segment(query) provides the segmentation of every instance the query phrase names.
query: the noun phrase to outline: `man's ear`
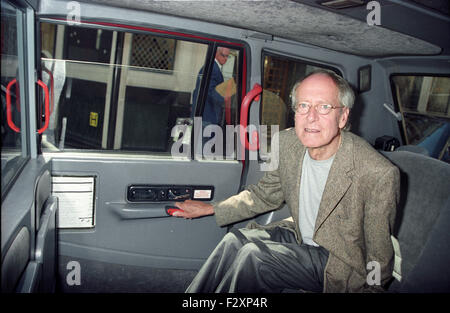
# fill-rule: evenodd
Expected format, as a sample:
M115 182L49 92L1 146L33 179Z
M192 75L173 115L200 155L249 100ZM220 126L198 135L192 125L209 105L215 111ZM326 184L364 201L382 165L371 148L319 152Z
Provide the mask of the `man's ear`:
M346 107L341 109L341 113L339 117L339 128L342 129L346 126L349 116L350 111L349 108Z

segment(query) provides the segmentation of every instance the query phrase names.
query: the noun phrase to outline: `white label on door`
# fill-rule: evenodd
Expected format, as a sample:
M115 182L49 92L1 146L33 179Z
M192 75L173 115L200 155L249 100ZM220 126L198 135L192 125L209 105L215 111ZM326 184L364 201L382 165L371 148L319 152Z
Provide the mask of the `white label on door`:
M210 190L194 190L194 199L210 199L211 197L212 191Z
M94 212L94 177L62 177L54 176L52 179L52 195L57 197L59 209L58 216L58 228L91 228L95 226Z

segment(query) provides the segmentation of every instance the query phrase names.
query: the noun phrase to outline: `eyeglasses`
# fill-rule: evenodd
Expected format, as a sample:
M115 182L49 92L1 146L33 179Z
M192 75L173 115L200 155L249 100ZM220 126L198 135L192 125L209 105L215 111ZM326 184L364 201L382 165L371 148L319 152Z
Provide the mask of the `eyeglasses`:
M343 106L334 106L330 104L318 104L314 106L313 106L317 113L321 114L322 115L326 115L330 113L332 109L343 108L345 107ZM304 115L308 114L312 105L308 103L301 103L297 104L295 113L297 114Z

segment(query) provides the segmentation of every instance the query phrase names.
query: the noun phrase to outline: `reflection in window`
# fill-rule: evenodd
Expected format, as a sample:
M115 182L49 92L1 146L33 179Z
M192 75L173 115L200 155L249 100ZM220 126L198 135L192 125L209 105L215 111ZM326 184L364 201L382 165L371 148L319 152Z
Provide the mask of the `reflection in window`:
M450 77L444 77L409 75L394 75L392 80L398 106L403 116L403 128L406 144L418 145L426 149L432 157L443 159L448 161L448 152L450 133Z
M65 51L66 59L90 62L108 63L110 62L111 44L113 32L100 29L83 28L74 26L67 26L65 33L65 41L66 39Z

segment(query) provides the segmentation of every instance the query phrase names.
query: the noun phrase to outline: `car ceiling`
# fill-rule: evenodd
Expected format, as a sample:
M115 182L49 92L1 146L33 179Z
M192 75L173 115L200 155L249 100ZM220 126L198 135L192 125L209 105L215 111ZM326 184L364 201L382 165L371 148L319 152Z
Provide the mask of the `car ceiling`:
M275 1L252 0L163 1L143 0L90 0L89 2L172 15L240 28L346 53L369 57L381 57L403 55L450 55L450 17L448 13L448 0L405 1L401 0L378 0L380 7L381 26L369 26L366 19L370 11L366 7L367 0L363 5L342 9L329 9L319 4L322 0L279 0Z

